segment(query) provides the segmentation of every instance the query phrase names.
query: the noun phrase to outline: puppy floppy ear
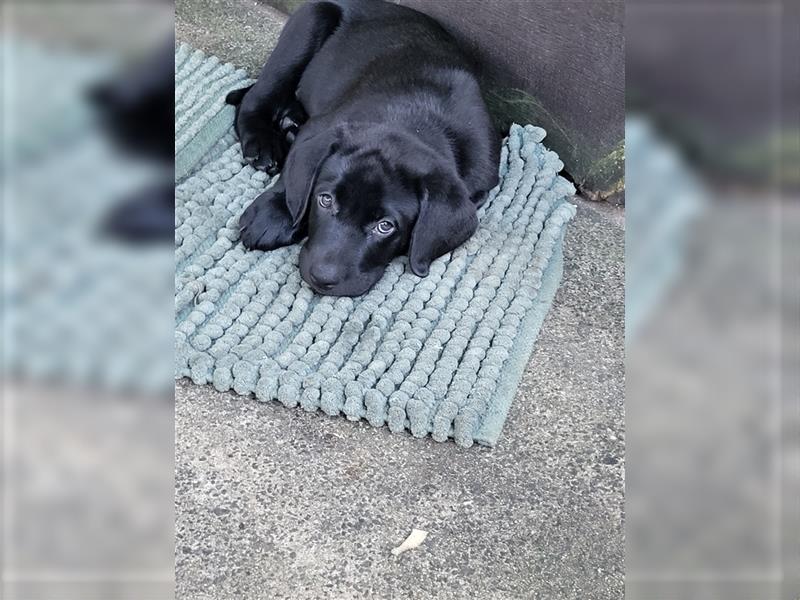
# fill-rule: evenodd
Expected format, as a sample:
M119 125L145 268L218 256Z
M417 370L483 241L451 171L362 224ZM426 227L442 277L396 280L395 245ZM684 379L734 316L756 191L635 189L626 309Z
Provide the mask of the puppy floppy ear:
M467 190L462 181L455 174L436 173L423 179L420 194L420 208L418 218L412 231L409 248L409 262L412 272L421 277L428 276L430 265L434 260L458 247L476 231L478 224L476 207L470 200Z
M319 173L323 164L336 150L338 145L332 132L312 133L305 135L306 129L302 128L290 150L281 178L285 179L286 203L293 220L293 225L296 229L307 215L310 199Z
M225 98L225 103L234 106L238 106L241 102L246 93L254 86L250 84L250 86L232 91L227 94Z

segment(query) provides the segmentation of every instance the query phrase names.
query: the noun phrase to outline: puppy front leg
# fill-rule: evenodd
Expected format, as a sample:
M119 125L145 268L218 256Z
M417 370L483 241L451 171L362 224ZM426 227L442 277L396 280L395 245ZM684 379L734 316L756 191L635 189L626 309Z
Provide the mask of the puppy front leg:
M228 103L237 106L236 129L241 141L243 156L256 168L274 174L281 168L301 120L305 120L305 113L295 96L296 90L305 69L315 54L340 23L341 9L336 5L327 1L302 5L290 18L280 36L277 46L268 59L256 83L252 87L231 92L226 99Z

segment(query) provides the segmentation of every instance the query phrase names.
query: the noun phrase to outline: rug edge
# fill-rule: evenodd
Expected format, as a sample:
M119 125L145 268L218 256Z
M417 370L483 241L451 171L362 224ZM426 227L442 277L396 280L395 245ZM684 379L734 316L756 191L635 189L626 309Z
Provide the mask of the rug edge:
M542 279L542 283L535 305L525 317L518 334L522 339L514 354L508 358L494 395L499 399L487 414L474 438L475 443L493 448L501 436L509 411L516 397L517 389L535 348L538 337L545 320L551 309L563 275L563 244L565 229L562 229L558 242L555 246L549 262Z
M174 181L176 186L192 175L195 167L233 125L235 112L234 107L223 103L219 110L195 133L185 146L175 152ZM230 68L236 76L240 74L241 78L224 87L238 90L237 86L245 87L256 81L243 70L230 62L219 60L216 69ZM179 52L187 52L190 56L197 52L203 57L203 62L216 56L195 47L188 43L176 40L175 51L176 69Z

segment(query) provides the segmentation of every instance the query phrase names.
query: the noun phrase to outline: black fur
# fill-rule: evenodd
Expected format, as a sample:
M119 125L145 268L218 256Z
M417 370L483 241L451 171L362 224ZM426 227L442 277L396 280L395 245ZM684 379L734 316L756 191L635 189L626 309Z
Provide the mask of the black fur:
M478 226L476 211L498 180L499 136L493 129L472 66L450 36L433 20L417 11L378 0L325 0L305 4L293 14L254 86L229 93L227 101L236 106L236 127L245 157L257 168L273 172L282 169L279 183L254 201L240 217L242 242L249 248L269 250L308 238L300 253L300 266L302 278L319 293L353 296L363 294L376 283L393 257L408 253L412 272L425 277L433 260L463 244Z

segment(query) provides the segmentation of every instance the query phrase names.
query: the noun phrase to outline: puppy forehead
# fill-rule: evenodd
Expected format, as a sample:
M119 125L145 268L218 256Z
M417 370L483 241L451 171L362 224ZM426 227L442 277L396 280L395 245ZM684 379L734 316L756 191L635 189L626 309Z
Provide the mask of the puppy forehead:
M415 208L416 203L412 206L399 183L395 181L393 175L380 161L370 160L366 157L356 156L334 162L329 170L320 176L319 184L333 191L342 217L346 218L354 222L367 223L389 216L404 216Z

